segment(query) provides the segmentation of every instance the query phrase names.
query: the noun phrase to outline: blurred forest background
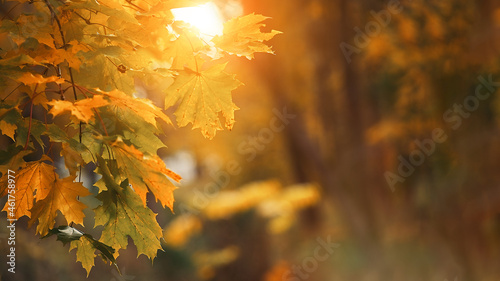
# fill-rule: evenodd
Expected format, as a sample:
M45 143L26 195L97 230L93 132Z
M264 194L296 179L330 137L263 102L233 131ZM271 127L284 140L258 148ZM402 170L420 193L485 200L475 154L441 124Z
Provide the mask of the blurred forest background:
M164 249L152 264L143 256L138 257L133 244L117 258L123 276L110 266L98 261L88 280L237 280L242 281L355 280L359 281L396 280L500 280L500 175L498 171L500 154L500 102L497 84L483 81L500 81L500 2L492 0L473 1L461 0L432 1L406 0L322 0L300 1L229 0L214 2L224 11L225 7L241 5L244 15L253 12L272 17L267 27L284 32L271 41L276 55L258 55L254 61L236 59L232 70L245 85L235 92L234 101L241 109L237 112L234 130L221 132L211 141L189 127L167 131L164 141L169 148L159 152L171 169L183 176L182 186L176 191L175 215L150 200L161 225L166 225ZM17 229L17 266L15 275L5 275L5 261L1 267L4 280L74 280L85 280L85 272L75 260L75 255L53 237L40 240L22 219ZM416 143L433 138L433 131L440 128L446 138L419 163L416 150L424 151ZM397 170L402 160L414 157L413 171L404 176ZM0 253L7 253L6 232L0 244ZM147 97L162 102L161 94L149 91ZM319 248L324 242L336 243L335 250ZM474 98L479 84L482 99ZM0 228L4 233L6 221L2 218Z

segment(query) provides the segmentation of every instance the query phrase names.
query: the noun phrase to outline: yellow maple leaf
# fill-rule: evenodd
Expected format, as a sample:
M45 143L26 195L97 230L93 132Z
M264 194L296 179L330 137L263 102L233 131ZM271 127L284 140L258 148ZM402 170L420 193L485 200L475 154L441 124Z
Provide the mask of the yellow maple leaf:
M67 177L60 180L56 174L56 180L49 185L50 190L44 199L37 201L31 211L32 218L29 222L29 227L38 220L37 232L41 234L42 236L47 234L50 228L54 225L54 221L57 215L57 211L59 210L68 223L72 223L83 224L84 215L83 210L87 207L76 198L79 196L81 197L91 195L91 193L79 182L73 182L73 178Z
M3 134L9 137L13 140L15 140L14 138L15 130L17 129L17 125L8 123L4 120L0 120L0 130L2 133Z
M187 28L188 25L183 22L176 21L172 25L173 30L181 30L175 40L168 42L168 46L164 52L164 56L168 58L172 58L172 62L171 69L175 69L182 70L185 66L193 69L196 67L196 60L195 53L199 51L206 46L205 45L204 42L200 39L198 34Z
M73 69L79 70L80 66L82 62L81 59L71 52L64 49L39 48L36 52L34 60L40 63L46 63L54 65L57 65L66 61L70 67L75 68Z
M224 24L223 35L214 37L212 41L219 48L231 54L234 54L238 56L244 56L248 59L252 59L255 52L273 53L272 49L262 42L272 39L276 35L282 33L282 32L274 30L268 33L261 32L260 28L266 26L261 22L269 18L265 16L252 13L252 14L247 15L235 18L228 21Z
M47 104L47 99L46 95L44 91L47 83L54 82L58 84L62 84L66 82L63 77L53 76L45 77L39 74L34 74L30 72L26 72L20 77L15 80L22 83L30 87L33 92L28 92L29 95L34 105L42 105L46 109L48 109Z
M124 175L128 179L134 190L139 196L145 206L147 193L151 191L157 200L161 202L163 206L172 209L174 200L173 192L176 188L167 178L167 176L176 182L180 181L181 177L165 167L165 163L157 156L146 156L134 147L127 145L118 139L111 146L119 168L123 171Z
M94 245L92 243L92 239L88 236L83 235L80 239L71 241L70 247L70 251L75 248L77 249L76 253L77 261L81 262L82 266L87 272L87 278L91 270L94 265L95 249Z
M60 100L56 100L48 102L52 107L49 113L56 116L65 112L68 111L79 120L83 122L88 122L94 115L93 109L104 106L110 103L104 99L102 95L95 95L94 97L81 100L74 103L69 101Z
M34 200L40 200L46 197L49 192L51 186L55 180L56 174L55 176L54 166L45 163L41 161L29 162L16 174L15 185L15 209L12 210L8 210L8 206L7 202L2 210L8 212L8 217L17 219L25 215L31 218L31 213L30 211L34 204ZM0 196L6 196L8 193L8 185L7 176L4 176L0 185Z
M169 225L164 229L163 234L163 238L165 239L166 243L172 246L177 247L183 246L192 236L196 234L200 231L202 227L202 222L197 216L185 214L178 217L171 221Z
M55 76L45 77L39 74L34 74L30 72L26 72L20 77L16 80L26 85L37 84L47 83L52 82L56 82L57 84L61 84L65 82L63 78Z
M97 91L104 95L108 96L110 100L110 104L119 108L124 108L132 111L143 118L147 122L155 126L156 126L156 117L162 120L168 124L172 124L169 117L164 114L161 109L157 107L153 104L151 100L139 98L132 97L127 95L119 90L115 90L108 92L101 91Z
M192 129L201 128L203 135L210 139L214 137L217 130L223 130L218 115L220 111L225 119L225 126L231 130L234 123L234 110L240 109L232 102L231 91L243 84L235 78L235 75L230 75L223 71L227 64L217 64L206 70L199 72L186 68L180 71L174 82L166 91L165 108L172 106L179 102L179 104L175 112L178 125L182 127L190 123L194 124Z

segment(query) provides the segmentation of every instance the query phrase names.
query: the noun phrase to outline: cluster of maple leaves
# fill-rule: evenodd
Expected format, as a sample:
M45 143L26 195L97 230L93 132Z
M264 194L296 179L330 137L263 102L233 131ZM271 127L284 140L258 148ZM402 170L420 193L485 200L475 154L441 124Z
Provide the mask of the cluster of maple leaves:
M175 21L170 9L200 4L207 1L191 0L54 0L32 1L19 0L11 10L21 12L9 14L1 20L0 35L7 47L0 50L0 131L12 140L0 157L2 177L0 184L0 196L7 196L7 168L16 171L15 208L10 211L4 206L9 218L30 217L29 225L37 224L36 231L42 236L57 234L61 241L71 243L71 249L77 248L77 259L89 273L94 264L95 250L114 263L120 249L126 248L130 236L140 253L154 259L161 246L162 229L156 221L156 215L147 205L146 194L151 193L164 207L173 208L173 181L179 181L180 177L166 167L157 154L158 149L165 146L158 136L161 132L161 123L173 125L169 117L150 100L135 97L136 82L147 83L152 80L165 85L165 109L176 106L175 113L177 126L185 126L190 123L208 138L213 138L217 130L223 130L219 114L224 117L224 126L230 129L234 123L234 111L239 108L232 102L231 92L242 83L224 71L228 54L251 58L255 52L273 53L264 42L272 38L278 31L262 32L264 16L252 14L232 19L225 23L223 34L215 37L209 42L203 40L195 29L183 22ZM99 241L71 226L54 226L59 211L69 225L83 225L85 205L78 198L93 196L102 202L95 210L95 224L104 227ZM97 165L95 172L102 178L94 184L100 190L94 195L78 181L81 168L91 162ZM50 152L57 143L70 175L60 179ZM34 161L25 161L25 155L43 155ZM106 124L103 120L113 120L113 130ZM32 22L29 32L23 27Z

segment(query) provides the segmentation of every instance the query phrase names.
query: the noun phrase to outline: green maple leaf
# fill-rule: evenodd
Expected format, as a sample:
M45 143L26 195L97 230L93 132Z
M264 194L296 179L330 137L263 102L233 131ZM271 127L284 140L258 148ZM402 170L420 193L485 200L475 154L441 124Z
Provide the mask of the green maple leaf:
M92 243L92 238L87 236L83 236L78 239L71 242L70 247L70 251L75 248L77 249L76 256L77 254L77 261L81 262L82 266L87 272L87 278L91 269L94 265L95 253L95 248Z
M156 215L146 206L144 206L139 196L130 188L127 180L118 185L115 181L104 159L98 156L99 167L99 171L102 175L108 189L100 193L97 197L103 204L95 209L95 215L96 225L103 225L104 229L100 240L103 243L109 245L115 249L119 249L126 248L128 244L128 237L131 237L138 250L138 255L143 254L152 259L157 256L157 251L162 248L159 240L162 235L162 230L155 219Z
M93 266L94 266L95 250L99 250L104 260L110 260L116 267L116 261L113 254L116 251L111 247L94 239L91 235L82 232L70 226L65 225L50 230L47 235L42 237L42 239L55 235L57 236L57 240L62 242L64 245L70 242L70 246L69 251L70 251L76 248L77 261L81 262L82 266L87 272L87 278Z
M155 155L160 148L165 147L165 145L158 136L161 132L155 125L148 123L139 115L125 108L121 109L117 107L112 107L100 110L101 115L104 120L104 124L107 128L108 133L122 135L124 139L130 142L142 152L148 154ZM95 125L102 127L98 121Z

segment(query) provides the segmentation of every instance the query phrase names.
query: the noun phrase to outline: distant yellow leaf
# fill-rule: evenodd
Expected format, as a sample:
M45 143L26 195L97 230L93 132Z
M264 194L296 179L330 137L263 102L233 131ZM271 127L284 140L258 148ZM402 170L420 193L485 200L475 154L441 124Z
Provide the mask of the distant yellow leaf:
M208 280L212 279L215 274L216 268L230 263L237 259L241 252L240 248L234 245L230 245L220 249L209 251L200 251L196 252L193 256L194 261L197 266L198 270L198 275L201 280Z
M261 32L260 28L266 26L261 22L269 18L262 15L251 14L235 18L230 20L224 24L223 35L214 37L212 41L217 45L215 46L231 54L235 54L238 56L244 56L249 59L253 58L255 52L273 53L270 47L262 42L272 39L276 35L282 33L282 32L274 30L268 33Z
M218 115L220 111L225 119L225 126L231 130L234 123L234 111L239 108L232 102L231 91L243 84L235 78L235 75L230 75L223 71L227 64L218 64L206 70L199 72L186 68L180 71L174 82L166 91L165 108L172 106L179 102L178 107L175 112L178 125L182 127L190 123L194 124L192 129L201 128L203 135L208 138L213 138L217 130L223 130Z
M79 120L83 122L88 122L94 115L93 109L104 106L110 103L104 99L102 95L95 95L94 97L78 101L74 103L69 101L60 100L56 100L48 102L52 107L49 113L55 116L59 115L68 111Z
M202 227L202 223L198 217L191 215L182 215L175 218L164 231L163 237L168 245L175 246L183 246L192 236L200 231Z
M9 137L13 140L15 140L14 138L15 130L17 129L17 125L8 123L4 120L0 120L0 131L1 131L3 135L5 135Z
M283 280L283 276L287 275L290 271L291 269L291 265L289 265L285 260L281 260L276 263L269 269L267 271L263 280L264 281L281 281Z
M254 207L265 200L276 196L279 192L281 186L278 181L270 180L271 181L254 182L246 185L236 190L221 191L219 195L212 200L203 211L208 218L213 219L219 219L228 217L233 215L236 213L244 211Z

